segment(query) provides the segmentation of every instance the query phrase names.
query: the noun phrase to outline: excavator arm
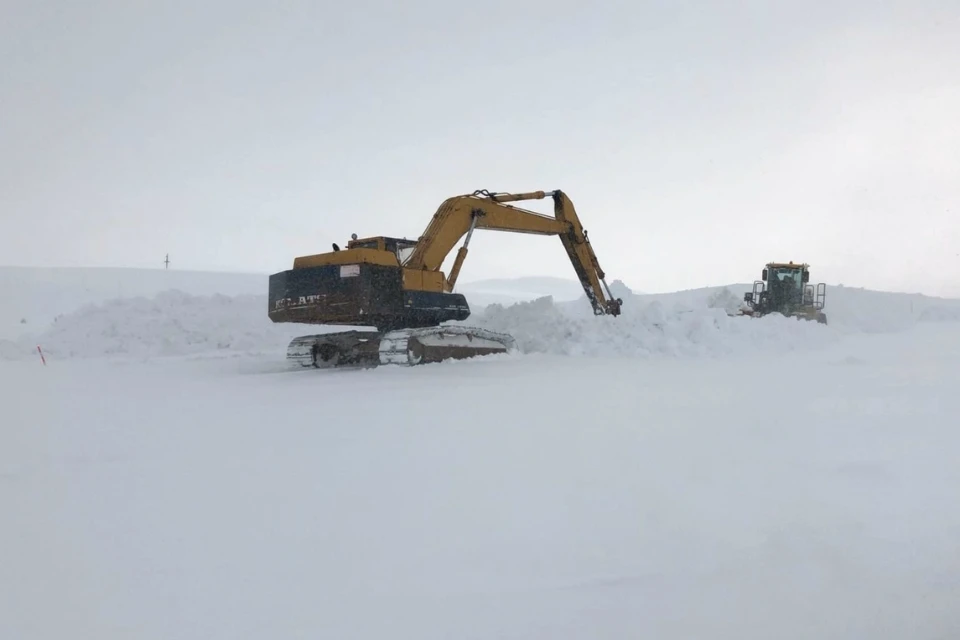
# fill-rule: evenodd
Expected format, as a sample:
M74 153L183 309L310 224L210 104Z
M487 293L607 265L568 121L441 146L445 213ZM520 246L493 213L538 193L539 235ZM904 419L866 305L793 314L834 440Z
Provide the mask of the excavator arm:
M473 231L478 228L519 233L559 236L581 284L594 310L595 315L619 315L622 301L611 296L604 274L570 199L561 191L540 191L517 194L492 193L481 190L469 195L451 197L441 204L404 266L408 268L438 271L454 246L466 235L464 243L459 250L445 284L448 291L453 289L465 258ZM509 202L543 199L548 196L553 197L555 213L553 217L512 206Z

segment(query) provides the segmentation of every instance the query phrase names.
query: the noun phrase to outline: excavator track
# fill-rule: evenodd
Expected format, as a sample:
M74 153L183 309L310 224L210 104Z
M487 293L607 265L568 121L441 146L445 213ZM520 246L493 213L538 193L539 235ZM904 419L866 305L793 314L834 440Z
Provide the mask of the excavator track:
M409 366L504 353L511 353L517 351L516 340L510 335L473 327L455 326L439 326L426 328L404 329L385 332L357 330L297 337L289 343L286 357L304 367L323 368L368 368L384 365Z

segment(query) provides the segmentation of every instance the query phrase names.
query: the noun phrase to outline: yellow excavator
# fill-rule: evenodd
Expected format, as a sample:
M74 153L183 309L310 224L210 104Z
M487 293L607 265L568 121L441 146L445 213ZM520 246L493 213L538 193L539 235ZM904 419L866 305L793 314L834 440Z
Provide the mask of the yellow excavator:
M472 327L442 323L467 319L471 312L464 295L452 292L466 257L473 231L483 229L559 237L595 315L620 315L622 300L613 298L595 254L570 198L560 190L509 194L479 190L470 194L451 197L442 203L417 241L381 236L358 239L355 233L343 250L335 243L331 252L295 258L292 269L270 275L268 316L273 322L371 327L376 330L353 330L297 337L288 344L287 358L307 367L374 366L381 364L412 365L515 351L516 343L512 336ZM529 211L506 203L542 199L552 197L554 216ZM440 271L444 260L465 235L448 275Z

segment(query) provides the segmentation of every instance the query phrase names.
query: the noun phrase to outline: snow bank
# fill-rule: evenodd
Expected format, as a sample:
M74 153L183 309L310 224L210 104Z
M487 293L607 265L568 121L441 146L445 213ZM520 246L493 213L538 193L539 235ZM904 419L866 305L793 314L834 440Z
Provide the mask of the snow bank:
M784 350L815 347L836 340L836 334L821 325L773 316L758 320L729 317L723 309L703 307L693 311L667 308L659 303L626 307L623 315L615 318L575 314L547 297L506 307L494 304L461 323L513 334L522 352L577 356L715 355L748 352L755 349ZM151 298L127 298L89 306L59 318L49 329L33 339L0 344L0 358L36 357L35 344L39 343L52 358L116 356L177 356L216 353L250 353L283 354L290 337L346 328L297 325L277 325L268 321L264 296L194 296L174 290Z
M920 323L936 319L940 320L960 318L960 300L931 297L920 294L893 293L838 286L828 287L825 311L831 325L845 332L872 333L886 333L908 329Z
M116 298L151 297L167 291L176 290L193 295L262 295L267 289L267 274L225 273L154 269L116 268L49 268L0 266L0 337L13 340L27 333L42 330L57 316L77 311L85 305L102 304Z
M637 294L619 280L611 281L611 292L624 300L624 314L618 318L595 318L576 281L552 278L523 278L515 280L483 281L464 286L475 313L466 323L507 331L517 336L523 349L530 353L581 354L714 354L758 349L794 349L814 346L846 334L900 331L924 322L960 322L960 300L942 299L916 294L889 293L839 286L828 286L826 302L829 329L776 317L753 320L727 317L726 313L737 310L751 282L658 294ZM38 342L54 357L121 355L147 356L242 352L282 353L291 336L323 331L314 326L272 325L266 315L266 276L254 274L222 274L130 269L34 269L0 268L0 291L6 301L0 313L0 359L35 357ZM554 292L553 303L539 299Z
M676 309L671 311L659 302L626 308L620 317L572 315L548 297L507 307L494 305L463 323L508 333L515 337L521 351L525 353L542 353L577 356L621 356L644 357L654 355L689 356L744 354L758 349L780 351L819 347L837 340L839 336L827 327L815 323L773 315L760 319L728 316L724 309L704 307L693 310Z
M50 328L34 338L0 343L0 358L34 356L37 343L52 357L91 357L117 355L144 356L168 356L218 352L245 352L284 349L291 336L318 331L316 327L305 328L301 325L275 325L266 317L266 297L253 295L229 296L194 296L178 291L168 291L149 299L144 297L117 299L100 304L88 305L74 313L58 317Z
M825 310L830 327L842 334L861 333L885 333L906 330L922 322L939 321L954 321L960 318L960 300L905 293L876 291L853 287L827 286ZM704 308L714 308L734 312L741 306L744 292L751 290L752 285L744 283L729 286L713 287L670 293L637 295L628 293L622 296L625 310L643 308L651 304L659 304L676 312L700 313ZM579 300L558 303L566 312L579 317L590 317L592 313L589 303L582 296Z
M577 356L711 356L819 348L852 333L897 331L924 322L960 321L960 301L838 288L832 299L828 297L829 326L773 315L758 320L727 315L737 308L743 295L730 288L716 288L674 297L633 295L623 286L623 314L618 317L595 317L585 299L555 303L551 296L507 306L495 304L476 312L464 324L513 334L522 352ZM289 339L297 335L343 330L347 327L321 327L306 325L278 325L270 322L266 313L265 295L195 296L177 290L150 297L123 298L88 306L61 317L42 334L13 342L0 340L0 359L35 357L37 343L53 358L119 356L143 357L241 353L283 354Z

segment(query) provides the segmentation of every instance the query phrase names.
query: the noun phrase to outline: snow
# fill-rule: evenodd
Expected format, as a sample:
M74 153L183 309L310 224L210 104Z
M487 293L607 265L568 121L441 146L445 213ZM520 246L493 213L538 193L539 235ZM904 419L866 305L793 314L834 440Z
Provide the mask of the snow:
M150 269L114 268L37 268L0 266L0 335L0 339L12 339L25 332L35 333L43 329L59 315L73 312L86 305L104 303L116 298L137 297L151 297L169 290L177 290L193 295L263 295L269 281L266 274L227 273Z
M752 284L738 284L665 294L635 294L621 281L610 282L615 295L624 299L624 314L618 318L596 318L591 309L575 281L558 278L520 278L515 281L497 279L467 284L491 302L482 305L469 293L474 314L463 323L515 334L523 352L580 355L723 355L758 349L786 350L822 346L845 335L906 330L920 322L954 320L960 316L960 301L910 294L869 291L846 287L828 287L826 311L830 322L828 329L774 316L748 322L726 316L737 309ZM206 353L234 354L280 352L293 336L337 329L271 324L266 315L266 276L127 269L52 269L0 268L0 284L9 304L4 305L5 331L0 333L0 359L33 357L38 343L51 355L63 357L196 355ZM25 325L11 319L24 315L30 318ZM563 291L562 296L542 295L542 291Z
M268 361L159 361L119 364L75 360L44 367L12 362L0 370L17 418L6 429L15 436L0 454L1 488L9 524L0 535L4 569L0 637L118 637L196 638L329 637L673 638L944 637L957 629L960 576L955 540L960 531L956 377L959 373L956 326L939 324L932 330L863 338L828 350L735 362L567 358L550 356L326 375L271 374ZM774 366L789 373L765 399Z
M267 317L267 303L264 295L222 296L192 296L180 291L168 291L151 298L142 297L118 299L86 306L73 313L60 316L50 328L38 335L6 342L7 357L34 355L34 343L42 345L45 352L52 357L92 357L118 355L145 357L188 355L215 352L255 353L263 349L275 348L297 335L323 332L328 329L311 326L274 324Z
M0 358L33 358L38 343L48 356L56 358L115 356L153 357L210 354L282 354L289 340L296 336L350 328L273 324L267 317L265 296L193 296L180 292L167 292L154 297L121 299L84 307L77 312L61 316L48 330L13 341L0 341ZM755 320L729 317L722 309L701 308L691 311L669 311L659 302L629 309L619 317L597 317L570 311L547 298L505 307L494 305L457 324L479 327L513 335L521 352L590 356L619 355L629 357L669 354L678 356L728 354L756 349L786 350L827 344L836 339L835 333L813 323L773 316Z
M583 288L579 281L573 279L553 277L521 277L513 278L490 279L459 283L456 290L466 296L474 308L481 309L490 305L509 305L521 302L528 302L545 297L549 297L558 302L579 300L584 298ZM619 280L609 281L610 291L614 298L628 296L634 293L626 284Z
M495 305L462 323L514 335L523 353L546 353L576 356L607 356L646 357L656 354L679 356L698 356L733 354L761 349L778 351L821 346L836 340L836 333L814 323L777 316L754 319L729 317L723 309L704 307L692 310L668 310L659 302L628 308L619 317L572 314L547 297L538 300L505 307ZM586 301L580 301L590 312Z
M828 290L827 304L828 326L774 315L759 319L732 317L749 285L718 287L673 294L639 295L618 282L618 294L625 300L620 317L595 317L585 297L559 302L548 296L508 305L494 304L478 309L462 324L514 335L522 352L583 356L647 357L654 355L723 357L761 351L772 353L821 348L849 336L867 332L903 331L921 323L960 319L960 301L844 288ZM0 342L0 359L35 358L37 343L54 358L117 356L146 357L283 353L289 340L296 336L351 328L274 324L268 319L265 292L243 295L195 295L172 289L156 295L111 299L60 315L45 329Z
M509 304L528 301L549 296L558 301L575 300L583 296L583 291L579 282L574 279L554 277L523 277L519 278L503 278L479 280L470 282L459 282L456 291L465 295L474 307L481 308L491 304Z
M152 291L75 308L51 308L59 321L0 344L0 400L5 408L0 451L0 638L114 637L203 639L306 638L948 638L960 631L960 484L957 381L960 377L960 301L840 288L828 288L828 326L778 317L731 319L723 309L745 290L733 285L652 296L626 293L621 318L594 318L586 301L541 299L478 311L467 323L515 334L523 354L434 365L339 372L288 369L282 359L288 338L319 328L270 324L263 292ZM48 365L39 363L35 343L44 345Z

